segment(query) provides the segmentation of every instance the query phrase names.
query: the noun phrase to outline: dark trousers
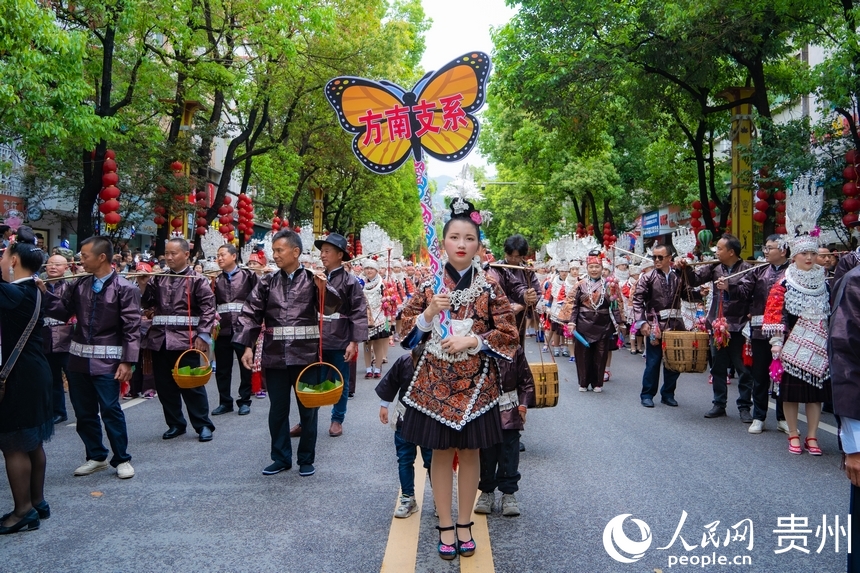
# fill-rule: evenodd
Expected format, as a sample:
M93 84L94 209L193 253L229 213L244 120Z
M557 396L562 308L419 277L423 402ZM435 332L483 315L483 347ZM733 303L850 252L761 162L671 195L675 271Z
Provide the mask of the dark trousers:
M663 373L663 385L660 392L663 399L670 398L674 399L674 394L678 378L680 373L669 370L663 366L662 361L663 353L661 344L654 345L650 344L647 337L645 337L646 356L646 363L642 383L641 399L648 398L653 399L657 394L660 378L660 374L661 368Z
M102 439L102 421L113 453L109 464L115 468L120 464L132 460L127 451L128 439L125 418L120 405L120 382L111 375L100 375L96 376L75 372L68 372L70 400L76 415L76 431L84 443L87 460L105 461L109 451L104 447Z
M332 407L331 414L331 421L336 422L343 423L346 415L350 381L350 373L349 368L345 360L345 350L323 350L323 361L332 365L342 374L344 383L342 395L337 403ZM338 378L334 372L329 379L335 380Z
M575 341L574 348L574 353L579 385L586 388L590 385L593 388L603 387L603 379L609 354L609 345L610 339L604 338L595 342L591 342L588 348L578 340Z
M714 358L711 370L713 385L713 405L726 408L728 394L727 383L728 368L730 364L734 365L738 378L739 397L736 402L739 410L750 410L752 406L753 376L743 362L743 348L746 340L741 332L732 332L730 338L728 346L717 350L712 343L711 352Z
M350 362L349 361L348 366L350 375L349 382L349 394L355 394L357 375L357 360L354 360Z
M183 351L162 350L152 352L153 369L158 397L162 405L166 423L170 427L187 428L187 422L182 411L182 401L184 400L192 426L199 433L205 426L214 431L215 427L209 417L209 408L208 397L205 386L188 389L179 387L173 378L172 371L176 361ZM180 367L188 366L199 367L199 356L195 353L190 353L185 355L180 363Z
M239 398L235 401L238 406L251 405L251 380L252 372L242 365L241 358L245 350L245 346L232 343L230 335L217 337L214 346L214 352L217 368L215 374L219 396L220 405L232 408L233 402L231 391L234 353L239 363L240 381L238 392Z
M64 371L68 377L67 367L69 355L66 351L62 353L50 353L46 355L52 374L52 384L53 412L54 416L67 417L66 401L63 380Z
M394 442L398 460L401 494L405 496L415 496L415 475L414 464L419 446L403 439L400 430L396 430L394 434ZM423 461L423 467L429 471L431 464L433 450L421 447L421 454Z
M290 411L291 393L295 387L296 380L304 367L291 365L283 369L265 369L270 408L268 421L271 439L271 460L292 466L292 447L289 434L290 430L289 415ZM297 452L297 461L299 465L313 464L315 459L315 448L317 437L318 408L305 408L297 398L297 403L301 428L301 432Z
M750 370L753 380L752 396L753 406L753 418L762 421L766 420L771 384L769 367L772 361L770 341L764 340L752 339L753 364ZM781 421L785 419L782 409L782 400L776 396L777 407L776 418Z
M860 523L860 489L852 484L851 486L850 505L850 512L852 525L851 530L851 541L852 553L849 553L847 559L847 573L860 573L860 543L860 528L856 524Z
M512 494L518 491L518 482L521 476L518 470L520 430L502 430L503 439L502 443L480 450L480 475L479 488L482 492L489 493L494 492L497 488L504 494Z
M140 355L130 383L130 395L134 397L149 391L156 392L154 376L152 373L148 374L144 374L144 355L150 351L145 350L141 350Z

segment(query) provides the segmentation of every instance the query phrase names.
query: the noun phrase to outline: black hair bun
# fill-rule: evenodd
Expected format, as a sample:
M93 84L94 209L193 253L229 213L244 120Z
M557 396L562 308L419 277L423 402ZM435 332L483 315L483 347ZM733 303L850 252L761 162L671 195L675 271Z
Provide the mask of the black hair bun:
M466 219L477 225L482 224L482 217L480 213L471 202L463 198L457 197L451 202L451 219Z
M18 229L16 233L16 242L22 243L26 243L36 245L36 239L35 235L33 231L30 227L22 225Z

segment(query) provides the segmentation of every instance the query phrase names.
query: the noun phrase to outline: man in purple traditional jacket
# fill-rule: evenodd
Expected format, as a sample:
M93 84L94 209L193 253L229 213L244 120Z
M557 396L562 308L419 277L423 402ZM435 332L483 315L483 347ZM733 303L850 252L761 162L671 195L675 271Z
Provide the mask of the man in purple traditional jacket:
M76 429L85 446L87 462L75 470L74 476L85 476L108 467L107 450L103 445L101 423L103 422L113 454L109 464L117 469L118 478L126 479L134 476L134 470L130 463L131 457L127 452L128 440L125 418L119 402L122 382L129 382L132 376L132 367L138 360L140 348L140 290L115 272L111 265L113 251L110 240L97 235L81 242L81 262L84 270L93 276L78 279L60 294L52 293L42 282L38 283L45 295L45 315L65 322L72 316L77 316L77 325L70 343L68 369L69 395L76 417Z
M212 415L219 415L233 411L233 401L231 391L234 352L238 360L240 375L239 396L236 402L239 416L250 414L251 396L251 382L252 372L241 363L241 357L245 348L231 340L244 303L258 282L257 274L251 269L237 267L237 249L232 244L223 244L217 251L216 262L223 271L215 278L215 288L216 310L220 318L220 329L214 345L214 354L217 365L216 378L220 401L219 407L212 411Z
M63 378L64 373L68 374L67 366L72 336L74 327L66 321L60 321L46 316L43 320L44 326L42 332L43 350L50 366L52 374L53 392L53 408L55 424L67 421L66 399ZM56 280L46 283L47 290L61 299L70 285L67 281L59 280L65 274L69 267L67 260L62 255L52 255L48 260L46 267L47 278Z
M205 385L194 388L180 388L173 379L172 369L182 353L192 347L207 354L211 340L211 333L215 323L215 297L206 278L194 272L189 263L189 244L182 237L168 240L165 250L165 260L170 271L162 275L138 278L144 308L154 308L152 324L143 342L143 347L152 351L153 367L157 393L162 405L166 422L169 427L161 438L168 440L186 433L187 422L182 412L182 401L184 400L193 428L198 432L201 443L211 441L214 426L209 417L209 405ZM187 353L178 366L199 366L199 355Z
M280 271L262 276L243 308L232 340L246 347L242 360L246 368L252 368L254 357L253 348L265 322L262 359L270 402L269 421L272 463L263 470L263 475L273 475L292 468L292 450L289 421L290 393L299 375L306 366L319 361L320 345L319 312L329 316L339 309L341 302L337 290L327 283L325 274L312 272L301 265L299 259L302 252L302 243L298 234L285 228L274 235L272 247L274 260ZM301 476L313 476L316 444L318 408L307 408L298 401L301 430L297 456ZM320 291L324 292L323 308L320 308Z
M860 266L849 267L834 285L831 304L832 313L829 320L828 355L830 367L834 413L839 423L840 446L844 454L844 463L846 475L851 483L850 512L854 524L860 523ZM848 573L860 573L860 552L848 553ZM860 527L852 527L850 543L855 547L860 546Z

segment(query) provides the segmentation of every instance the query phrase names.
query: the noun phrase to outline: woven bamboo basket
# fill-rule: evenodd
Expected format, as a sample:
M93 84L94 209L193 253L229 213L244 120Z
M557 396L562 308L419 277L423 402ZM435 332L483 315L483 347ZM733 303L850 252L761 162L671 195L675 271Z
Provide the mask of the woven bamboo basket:
M532 373L535 383L535 408L554 407L558 404L559 392L559 384L558 367L556 363L544 362L542 363L529 363L529 367Z
M664 366L669 370L681 373L701 373L706 371L710 341L710 336L707 332L665 331L663 335L663 356Z
M172 372L174 380L179 387L188 389L203 386L209 381L212 373L211 368L207 374L203 375L191 375L179 374L180 362L185 355L190 352L195 352L200 355L205 363L205 367L210 367L210 362L206 354L196 349L189 349L182 353L177 359Z
M309 408L316 408L336 404L340 399L344 390L344 379L342 374L333 364L322 362L316 362L305 367L298 376L296 382L296 395L304 407ZM298 387L300 381L310 385L316 385L309 381L303 379L311 368L318 368L316 384L323 383L328 376L322 377L323 367L327 367L331 371L336 373L340 380L340 385L326 392L314 392L300 391Z

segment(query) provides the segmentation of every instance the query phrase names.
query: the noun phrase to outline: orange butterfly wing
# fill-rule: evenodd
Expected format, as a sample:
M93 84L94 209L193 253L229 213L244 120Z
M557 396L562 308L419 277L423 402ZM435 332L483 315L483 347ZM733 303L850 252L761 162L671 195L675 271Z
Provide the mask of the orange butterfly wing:
M342 128L351 133L356 134L352 146L354 152L366 167L377 173L391 173L400 167L409 157L412 144L409 139L395 139L391 141L388 132L387 120L384 113L396 106L403 106L402 100L392 91L383 85L366 79L354 77L337 77L328 82L325 89L326 96L336 113ZM372 120L366 119L373 116L379 116Z
M472 52L454 60L434 73L420 90L416 99L436 102L439 106L433 120L432 125L440 128L438 132L429 131L421 136L421 146L430 156L443 161L456 161L465 157L476 144L479 132L479 124L472 113L483 107L486 96L486 85L490 69L490 59L487 54L480 52ZM458 125L456 130L441 129L445 123L440 100L455 95L463 96L460 105L465 114L466 125Z

